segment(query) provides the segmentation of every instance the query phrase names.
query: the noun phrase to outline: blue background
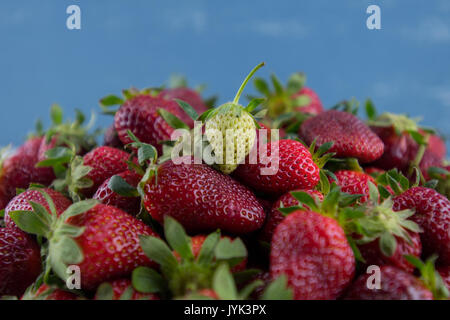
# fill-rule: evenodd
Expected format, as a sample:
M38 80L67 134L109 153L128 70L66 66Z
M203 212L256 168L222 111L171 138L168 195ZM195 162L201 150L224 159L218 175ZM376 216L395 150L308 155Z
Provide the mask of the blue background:
M72 117L77 107L85 111L98 110L98 99L110 93L119 93L121 88L155 86L167 81L171 73L185 74L192 85L208 83L207 95L218 93L222 101L231 99L246 73L261 60L268 64L258 75L267 76L273 71L284 81L293 71L305 71L308 75L308 85L317 91L327 108L343 99L354 97L361 100L371 96L379 110L390 110L424 117L423 124L436 126L445 134L450 134L450 0L410 1L375 1L274 0L244 1L192 0L186 1L164 0L42 0L38 1L2 0L0 4L0 145L20 143L33 126L38 116L48 123L48 109L52 103L59 102ZM382 30L371 31L366 28L366 9L369 4L379 4L382 11ZM82 14L82 29L70 31L66 27L66 8L72 4L80 5ZM100 116L97 124L105 126L111 122L111 118Z

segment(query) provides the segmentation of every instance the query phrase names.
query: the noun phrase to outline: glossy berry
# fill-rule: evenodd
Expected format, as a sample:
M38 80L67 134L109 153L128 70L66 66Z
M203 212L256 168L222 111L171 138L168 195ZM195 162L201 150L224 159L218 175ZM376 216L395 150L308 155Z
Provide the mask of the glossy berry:
M382 266L380 269L380 289L373 288L369 289L367 283L372 283L369 279L369 277L373 276L373 273L361 275L351 286L345 294L344 299L351 300L433 300L433 294L424 285L420 280L409 273L395 267L389 266Z
M106 281L117 278L129 276L134 269L139 266L155 266L155 264L146 257L139 244L139 235L146 235L157 236L152 229L139 220L119 209L107 205L99 204L87 212L79 216L72 218L68 223L85 228L84 233L75 239L82 250L85 259L79 265L82 276L81 283L84 290L93 290L100 284Z
M354 195L359 194L364 195L358 200L362 203L366 202L369 198L369 182L374 183L372 184L377 185L374 179L369 175L362 172L358 172L349 170L341 170L334 173L337 179L336 184L341 187L341 191L347 193Z
M438 263L446 265L450 265L450 201L444 196L432 189L421 187L414 187L394 198L394 210L398 211L405 209L415 210L415 214L410 218L414 221L423 229L421 236L422 244L425 255L428 256L435 253L439 255Z
M144 203L147 210L155 220L162 222L165 214L175 218L189 232L221 230L227 232L242 234L257 230L262 226L265 216L264 210L252 192L228 176L224 175L204 164L192 164L194 158L184 157L175 160L186 163L175 164L171 159L164 163L158 168L156 184L153 176L146 185Z
M269 143L266 147L267 155L259 155L255 164L250 164L250 159L248 156L245 162L238 167L233 176L247 186L258 192L274 196L283 194L296 189L312 189L319 183L319 168L314 162L311 154L307 148L300 142L292 140L281 140Z
M109 183L112 178L108 178L97 190L93 197L93 199L99 200L101 203L119 208L129 213L130 214L135 215L139 213L141 201L140 202L140 197L127 197L119 195L109 188ZM138 184L142 177L133 171L128 170L117 175L126 181L130 185L136 188Z
M17 196L10 201L8 205L5 209L5 214L4 219L6 227L14 228L16 225L14 221L10 218L9 213L15 211L32 211L32 208L29 202L31 201L42 205L48 210L50 209L46 200L40 191L36 190L27 190ZM70 200L60 193L51 189L42 189L42 191L47 193L51 198L54 203L58 215L65 211L68 207L72 204Z
M335 299L339 297L352 280L355 272L355 259L351 248L342 229L335 220L312 211L297 211L290 214L278 225L272 238L270 258L270 270L273 279L283 274L287 275L289 285L294 291L294 298L298 300L316 300Z
M40 249L36 241L31 237L17 228L0 228L0 295L20 296L31 283L37 278L41 271L41 264Z
M0 209L5 208L8 203L16 194L16 189L20 188L24 189L28 188L31 183L36 183L45 185L49 185L55 177L52 168L36 168L36 164L38 163L38 152L43 138L31 138L26 142L11 156L6 159L0 167Z
M270 242L273 234L277 226L285 219L285 215L278 209L282 207L286 208L299 205L299 202L289 192L280 197L272 206L270 210L267 218L263 228L260 233L260 239L263 241ZM323 194L318 191L310 190L294 190L297 191L301 191L305 192L321 201L323 200Z
M328 142L334 142L333 147L328 151L336 153L336 157L352 157L356 158L363 163L371 162L379 158L383 153L384 147L383 143L377 135L359 119L355 116L349 113L335 110L329 110L307 120L300 126L299 135L309 146L316 138L317 147Z
M95 148L95 149L86 154L83 158L84 165L93 168L86 177L93 181L93 186L82 191L84 195L88 197L92 196L104 181L114 175L122 173L128 169L127 161L129 160L130 156L127 152L117 149L105 146Z
M125 145L132 142L128 135L128 129L141 141L153 145L161 155L162 149L161 141L169 140L174 130L158 113L158 109L162 108L172 113L177 116L180 116L179 111L179 107L176 102L163 99L159 97L155 97L148 95L138 95L124 103L115 115L115 127L120 140Z

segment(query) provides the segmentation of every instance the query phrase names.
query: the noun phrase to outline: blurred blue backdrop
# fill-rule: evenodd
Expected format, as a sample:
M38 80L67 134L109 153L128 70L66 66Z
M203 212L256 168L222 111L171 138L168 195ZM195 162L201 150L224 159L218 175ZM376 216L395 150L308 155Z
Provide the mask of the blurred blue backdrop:
M308 85L316 90L327 108L345 98L355 97L361 100L371 96L379 110L390 110L424 117L423 124L436 126L445 134L450 134L450 0L411 1L389 0L385 1L265 0L254 1L172 0L39 0L1 0L0 7L0 89L1 94L0 145L20 143L39 117L48 122L48 107L58 101L73 116L73 109L78 108L87 111L98 110L98 99L109 93L119 93L121 88L155 86L167 81L172 72L186 75L192 85L208 83L207 95L218 93L222 101L231 99L244 76L257 62L266 61L267 65L258 75L267 76L273 71L284 81L293 71L305 71L308 76ZM369 4L378 4L382 11L382 29L373 31L366 29L366 9ZM66 8L73 4L79 5L82 13L82 30L68 30L66 26ZM111 118L100 116L98 125L108 125Z

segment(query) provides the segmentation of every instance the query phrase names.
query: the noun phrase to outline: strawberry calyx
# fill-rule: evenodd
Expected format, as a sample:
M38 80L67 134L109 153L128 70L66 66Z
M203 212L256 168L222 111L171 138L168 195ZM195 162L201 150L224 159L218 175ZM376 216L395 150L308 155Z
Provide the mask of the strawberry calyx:
M433 294L434 300L447 300L449 297L449 291L446 286L440 274L436 271L435 267L435 263L438 257L436 254L430 257L424 262L418 258L414 256L410 255L406 255L405 258L409 263L416 267L420 274L423 283Z
M135 97L139 95L149 95L154 96L158 95L161 90L163 90L163 87L151 88L138 89L134 87L130 87L132 88L122 90L122 97L112 94L106 96L99 100L99 104L102 110L102 113L106 115L110 115L114 116L118 110L120 106L124 104L126 100L130 100Z
M160 265L161 274L151 269L144 267L139 267L133 272L132 281L138 291L144 293L160 293L177 297L196 292L202 289L211 289L215 281L216 273L221 270L219 274L225 272L223 268L230 268L240 263L247 255L247 251L242 241L238 238L232 241L228 238L221 238L219 230L207 236L197 257L193 255L191 238L187 235L183 227L173 218L165 215L164 224L164 232L167 243L159 238L150 236L140 236L140 242L144 253L152 260ZM220 297L222 289L213 287ZM175 251L178 255L179 259L174 255Z
M270 78L274 90L271 90L269 85L263 78L254 78L254 86L258 92L266 98L266 104L268 111L268 116L272 119L276 119L283 115L289 114L291 117L295 117L293 111L297 108L309 105L311 103L311 99L308 95L304 94L296 96L297 93L303 88L306 81L306 74L298 72L291 75L288 80L286 86L282 84L276 75L272 74Z
M29 200L29 203L33 210L31 211L14 211L9 213L11 218L22 231L47 239L43 250L45 261L44 282L49 276L52 270L63 282L68 279L67 266L73 264L77 264L83 261L83 254L81 249L73 238L79 237L84 231L84 228L69 224L67 220L84 213L96 206L99 202L95 200L87 200L74 203L58 217L54 202L51 198L45 191L38 189L33 189L40 192L46 200L49 210L42 205Z
M344 209L349 211L353 215L358 215L358 218L353 222L351 230L357 244L360 245L372 242L379 239L380 251L387 257L391 257L395 253L397 246L397 242L396 237L403 239L408 243L412 245L412 241L409 232L418 233L423 231L417 224L408 218L415 214L413 210L406 209L401 211L393 211L393 199L390 197L379 203L380 194L377 187L371 182L369 182L369 201L355 208Z

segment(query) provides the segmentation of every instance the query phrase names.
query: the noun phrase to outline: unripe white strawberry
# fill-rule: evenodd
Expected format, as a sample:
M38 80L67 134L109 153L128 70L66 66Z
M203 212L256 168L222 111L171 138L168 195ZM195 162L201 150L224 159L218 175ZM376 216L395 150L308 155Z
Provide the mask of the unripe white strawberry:
M246 108L239 104L239 99L245 86L249 80L258 69L264 65L263 62L251 71L242 84L233 102L228 102L209 112L205 119L205 134L215 156L217 168L225 174L231 174L250 152L255 142L257 125L255 120L250 112L251 107Z

